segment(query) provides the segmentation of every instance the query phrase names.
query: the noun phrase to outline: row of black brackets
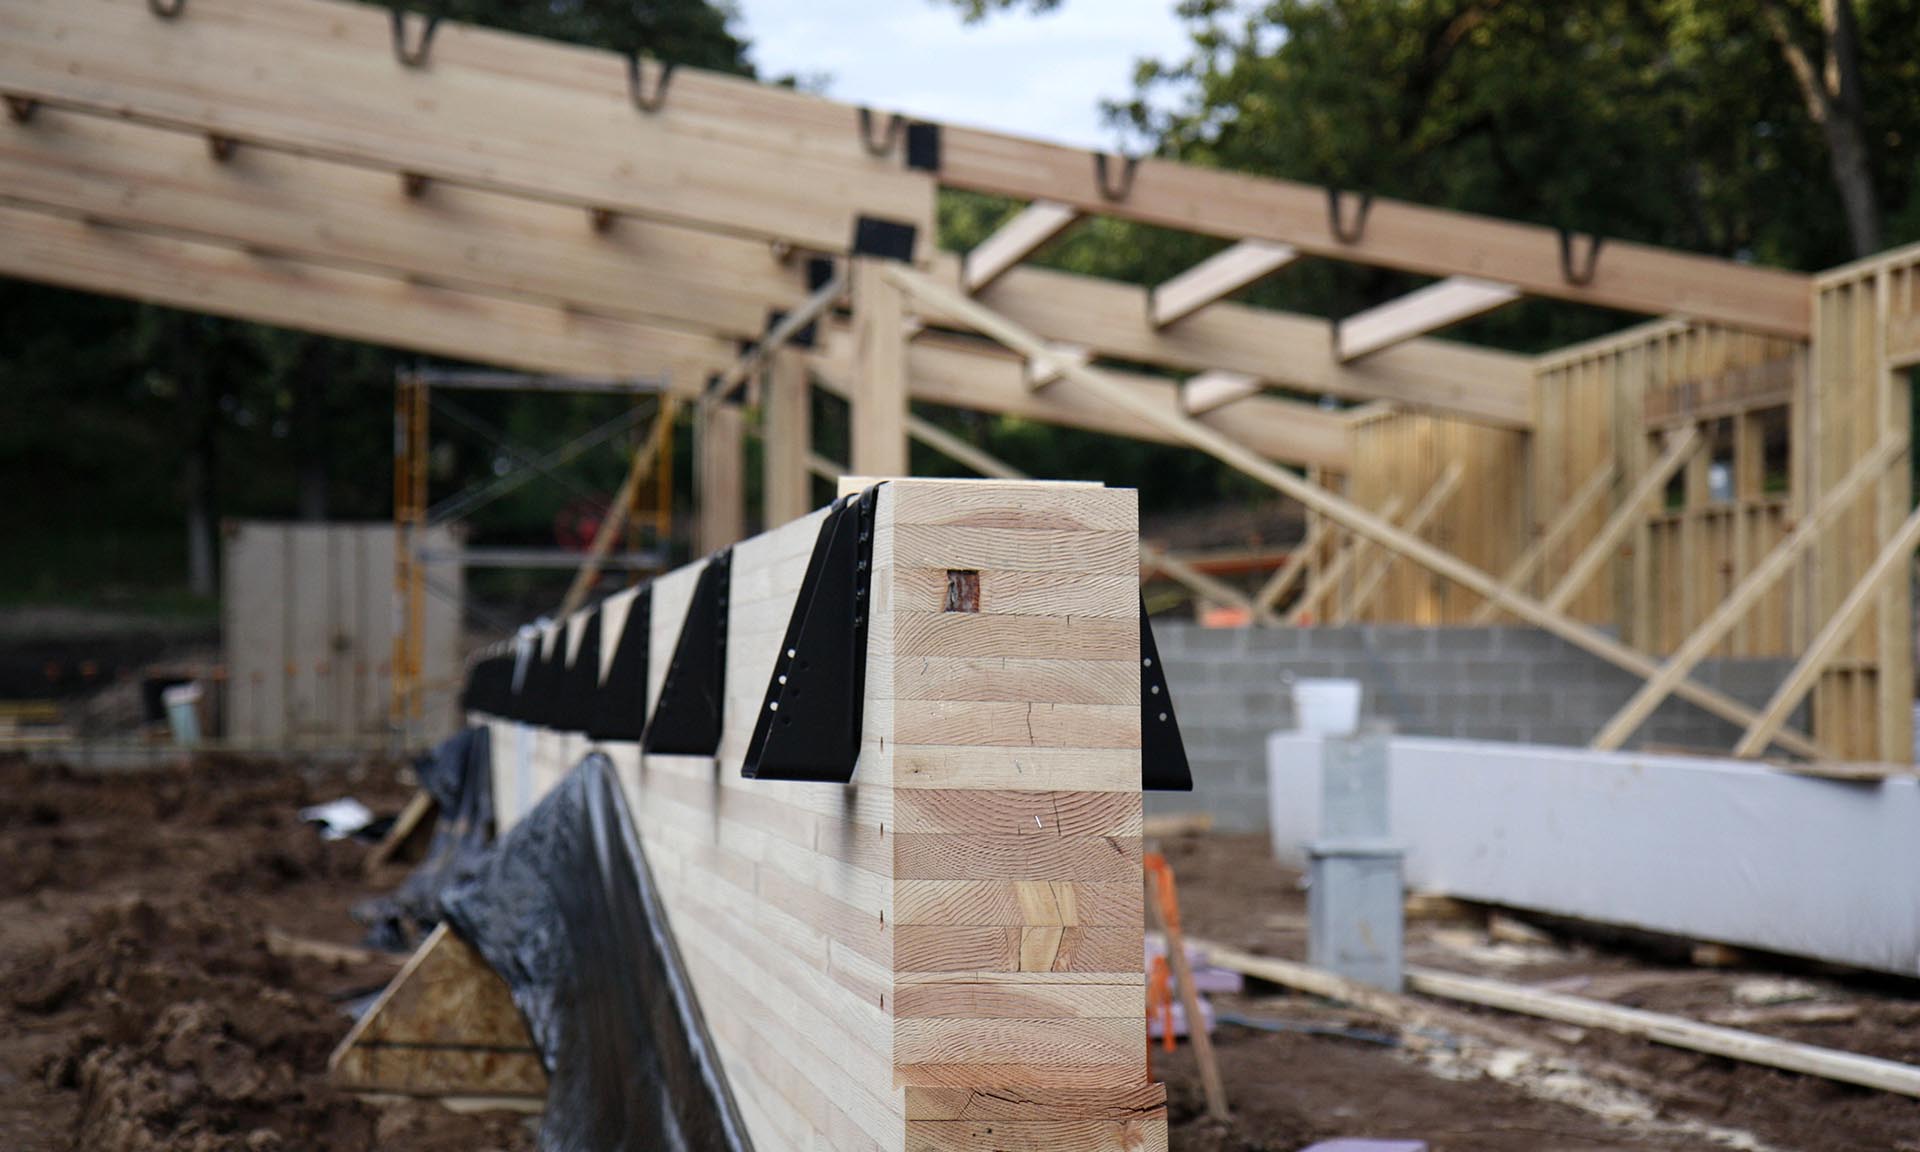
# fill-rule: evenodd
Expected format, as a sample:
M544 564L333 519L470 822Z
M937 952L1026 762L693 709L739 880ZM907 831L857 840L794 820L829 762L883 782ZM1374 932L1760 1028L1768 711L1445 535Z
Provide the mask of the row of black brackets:
M519 692L513 690L514 655L506 652L475 664L462 700L465 709L564 731L582 731L598 742L637 740L648 755L714 756L723 726L731 551L710 557L698 578L656 706L649 717L645 707L651 627L651 584L637 593L606 677L596 683L601 613L593 608L571 667L566 660L564 632L529 661ZM744 778L848 784L853 780L862 740L875 514L879 485L833 503L816 540L741 770ZM1142 786L1147 791L1189 791L1192 787L1190 767L1144 603L1140 613L1141 662Z

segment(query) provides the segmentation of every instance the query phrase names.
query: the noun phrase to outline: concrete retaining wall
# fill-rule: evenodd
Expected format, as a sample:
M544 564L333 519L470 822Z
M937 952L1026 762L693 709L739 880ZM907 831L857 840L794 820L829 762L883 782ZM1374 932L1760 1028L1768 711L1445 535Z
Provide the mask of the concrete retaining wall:
M1365 715L1389 721L1404 734L1583 747L1639 687L1641 680L1543 631L1527 627L1433 628L1395 625L1286 629L1209 629L1173 622L1156 622L1155 632L1197 784L1194 794L1148 794L1148 812L1210 810L1221 828L1253 831L1266 822L1266 735L1293 725L1289 685L1293 678L1334 676L1360 679L1365 686ZM1669 699L1629 744L1720 750L1732 748L1739 731L1684 701ZM1792 666L1785 658L1707 661L1695 677L1755 706L1764 702Z

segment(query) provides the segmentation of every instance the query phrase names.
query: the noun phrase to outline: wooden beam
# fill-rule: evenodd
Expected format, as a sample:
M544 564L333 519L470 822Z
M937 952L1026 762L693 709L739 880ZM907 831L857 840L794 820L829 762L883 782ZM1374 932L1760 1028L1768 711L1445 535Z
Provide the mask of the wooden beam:
M1755 719L1748 726L1733 754L1740 757L1757 757L1765 752L1770 741L1778 740L1788 715L1798 706L1843 645L1858 628L1883 584L1896 569L1903 571L1920 540L1920 509L1916 509L1891 537L1833 615L1810 644L1801 658Z
M866 256L853 260L853 349L848 398L851 406L850 467L858 475L873 477L905 476L910 474L905 418L909 407L907 343L903 329L905 314L901 290L883 275L884 262Z
M1589 509L1609 491L1616 474L1616 465L1610 458L1597 467L1541 534L1537 536L1502 578L1502 586L1511 592L1520 590L1546 558L1585 516ZM1487 624L1499 614L1495 601L1485 600L1470 619L1473 625Z
M1643 520L1647 503L1662 492L1674 474L1700 450L1705 443L1696 425L1688 425L1672 435L1664 452L1639 478L1608 520L1544 599L1545 607L1560 612L1592 579L1609 559L1624 535Z
M1301 626L1310 623L1312 614L1318 603L1332 593L1346 576L1347 572L1367 556L1372 545L1366 538L1355 535L1350 537L1334 558L1296 602L1286 618L1288 625ZM1386 523L1394 523L1405 500L1400 494L1392 494L1382 504L1376 514Z
M1149 293L1149 317L1155 328L1171 325L1232 294L1251 285L1295 260L1299 254L1290 246L1249 239L1234 244L1178 275L1152 288Z
M968 292L978 292L1058 236L1081 218L1081 214L1070 207L1040 199L1029 205L964 255L961 281Z
M1092 155L1080 150L980 130L947 126L942 132L942 185L1026 199L1047 198L1093 213L1236 240L1255 239L1288 245L1308 254L1440 277L1467 275L1510 283L1524 292L1656 315L1676 314L1805 339L1811 330L1812 280L1807 276L1617 240L1607 240L1586 272L1588 242L1571 236L1571 258L1563 263L1562 234L1550 228L1378 198L1364 204L1360 195L1294 182L1149 158L1126 162L1125 194L1115 195L1121 176L1112 171L1103 190Z
M1464 464L1456 459L1448 465L1442 475L1410 513L1402 528L1408 533L1417 535L1423 532L1429 521L1439 512L1458 489L1464 474ZM1354 593L1340 608L1335 623L1345 623L1358 619L1383 583L1396 558L1390 554L1372 565L1356 586Z
M812 447L811 384L804 359L797 350L789 349L776 353L766 367L762 395L763 481L763 512L769 530L811 512L813 486L806 458Z
M733 544L746 537L745 506L744 408L708 395L697 401L695 412L695 551L703 556Z
M1337 355L1344 364L1491 311L1520 298L1522 294L1512 286L1465 276L1454 276L1343 319L1336 326Z
M395 58L388 8L323 0L194 0L191 19L161 21L141 6L120 4L47 5L30 0L0 2L0 75L10 93L61 106L222 137L241 147L268 147L406 174L417 181L465 185L594 210L653 217L831 252L848 252L859 215L913 224L923 250L930 253L934 191L931 176L862 150L849 107L844 137L783 141L781 131L683 108L687 77L678 75L657 112L637 109L621 55L442 22L425 66L409 68Z
M0 187L10 201L29 201L97 222L115 223L353 269L409 276L437 285L567 306L642 323L669 323L751 340L762 336L770 309L791 309L806 297L801 262L781 262L769 244L629 217L596 234L576 209L443 184L412 201L398 195L385 173L260 149L245 150L224 164L214 162L197 139L180 133L53 109L26 125L0 123Z
M1035 391L1025 357L973 337L929 333L908 344L909 388L914 401L971 410L984 411L1160 443L1178 442L1161 427L1102 401L1066 377ZM1287 463L1347 469L1353 460L1350 427L1340 414L1296 401L1264 396L1245 399L1200 417L1203 423L1229 429L1264 456ZM820 383L844 397L851 393L852 336L848 327L833 324L824 330L821 342L809 361ZM1108 372L1109 376L1170 411L1180 410L1180 386L1174 381L1147 374Z
M1190 415L1198 416L1245 398L1260 394L1263 389L1259 379L1246 374L1223 371L1207 371L1191 377L1180 386L1182 408Z
M1659 1044L1909 1096L1920 1096L1920 1066L1792 1042L1666 1014L1631 1008L1502 981L1414 967L1407 971L1408 988L1423 994L1643 1038Z
M707 375L731 364L735 352L726 340L287 259L258 256L230 248L141 233L0 205L0 274L81 290L530 372L666 380L680 395L693 395Z
M1271 613L1257 609L1244 593L1170 554L1143 541L1139 546L1143 566L1162 572L1202 597L1247 611L1250 618L1266 623L1278 623ZM909 414L906 420L909 435L986 477L1013 480L1031 479L1026 474L974 445L919 417Z
M1066 375L1092 393L1157 424L1186 443L1301 502L1311 509L1484 597L1494 598L1511 613L1643 679L1654 675L1659 667L1647 656L1541 602L1503 589L1491 575L1259 456L1239 442L1179 412L1157 408L1095 369L1072 366ZM921 273L894 264L885 273L918 300L975 324L1029 356L1045 349L1038 337ZM1758 715L1730 695L1688 679L1675 690L1684 698L1729 721L1749 725ZM1780 740L1802 755L1819 756L1819 747L1805 737L1781 731Z
M1323 531L1319 517L1310 523L1304 538L1291 549L1284 564L1272 574L1255 595L1254 602L1262 608L1272 610L1285 594L1306 572Z
M1905 446L1892 436L1860 462L1837 485L1824 494L1811 512L1752 569L1705 621L1675 649L1661 669L1604 725L1590 747L1610 751L1621 747L1669 695L1674 685L1710 654L1761 597L1782 580L1822 533L1885 469L1901 458Z
M1416 339L1351 365L1342 365L1334 354L1331 325L1327 320L1221 301L1169 328L1156 328L1148 318L1148 292L1137 286L1025 265L1011 271L977 295L980 301L1049 340L1086 347L1099 357L1192 372L1227 370L1253 376L1288 390L1360 401L1382 400L1505 427L1529 427L1533 419L1533 371L1530 358L1443 340ZM943 283L959 284L958 262L943 258L934 266Z

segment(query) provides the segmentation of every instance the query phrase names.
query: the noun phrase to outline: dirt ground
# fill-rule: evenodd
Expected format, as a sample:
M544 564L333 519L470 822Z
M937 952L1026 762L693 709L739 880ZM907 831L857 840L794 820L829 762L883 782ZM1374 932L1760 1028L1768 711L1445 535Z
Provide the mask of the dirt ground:
M192 772L87 775L0 758L0 1148L25 1152L68 1150L483 1152L532 1148L528 1119L512 1114L455 1115L427 1102L368 1103L331 1090L324 1061L349 1024L341 1005L381 985L393 969L386 961L345 964L286 955L285 937L357 945L350 906L397 881L397 871L372 884L362 875L363 844L325 842L296 820L297 807L349 794L390 812L405 799L390 766L293 770L238 761L205 761ZM1155 1072L1169 1084L1175 1152L1288 1152L1334 1136L1425 1138L1436 1152L1589 1152L1630 1148L1920 1152L1920 1102L1526 1018L1434 1005L1443 1026L1410 1028L1264 986L1214 1001L1221 1011L1289 1028L1334 1026L1352 1034L1332 1036L1222 1024L1215 1041L1235 1122L1224 1130L1207 1122L1189 1049L1155 1054ZM1410 923L1410 960L1706 1019L1746 1013L1757 1032L1920 1063L1920 992L1913 984L1802 970L1746 956L1737 967L1704 968L1642 947L1588 943L1458 908L1451 917ZM1199 836L1166 841L1189 933L1280 957L1303 957L1305 906L1297 876L1274 866L1260 837Z
M372 1105L335 1092L325 1081L325 1060L350 1023L340 1004L383 984L394 968L383 962L349 965L275 954L270 933L343 944L360 942L348 909L395 879L371 887L361 874L364 844L324 842L295 816L299 807L349 794L391 812L405 799L391 768L302 772L235 761L204 761L192 772L86 777L14 758L0 760L0 1092L0 1147L15 1152L177 1150L189 1152L273 1152L320 1148L348 1152L466 1152L530 1149L534 1140L523 1116L504 1114L457 1116L429 1102Z
M1330 1024L1392 1036L1399 1046L1317 1035L1269 1033L1229 1024L1215 1032L1217 1053L1235 1123L1227 1132L1209 1126L1188 1048L1155 1056L1157 1073L1169 1082L1176 1150L1293 1150L1313 1140L1344 1136L1427 1140L1435 1152L1594 1152L1616 1149L1730 1148L1811 1152L1920 1152L1920 1101L1720 1059L1608 1033L1463 1006L1433 1006L1455 1020L1440 1036L1413 1035L1379 1019L1265 986L1214 1001L1219 1010L1291 1024ZM1722 1022L1802 1042L1920 1064L1920 984L1794 966L1779 959L1739 955L1728 968L1689 964L1685 948L1668 952L1643 941L1585 942L1507 918L1454 907L1444 919L1415 919L1408 924L1409 963L1542 986L1631 1006ZM1285 958L1304 959L1306 905L1298 874L1273 865L1263 837L1209 835L1172 838L1159 844L1176 873L1184 927L1193 936Z

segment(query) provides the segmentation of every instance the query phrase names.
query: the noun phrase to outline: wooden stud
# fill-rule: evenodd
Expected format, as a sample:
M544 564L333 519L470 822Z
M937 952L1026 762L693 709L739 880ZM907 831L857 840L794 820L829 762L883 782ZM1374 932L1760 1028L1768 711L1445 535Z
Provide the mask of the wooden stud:
M1559 612L1580 592L1610 558L1621 537L1643 518L1647 503L1664 490L1674 473L1696 457L1704 442L1696 426L1688 425L1672 437L1661 457L1640 476L1610 518L1541 603L1550 609Z
M765 520L770 529L805 515L814 507L812 478L807 468L807 457L812 445L811 406L811 384L804 359L792 349L774 354L766 366L762 393L763 469L763 504Z
M1441 477L1414 507L1401 527L1408 533L1417 535L1423 532L1429 523L1459 488L1464 471L1463 463L1456 460L1447 466ZM1336 615L1335 624L1344 623L1359 619L1369 605L1396 558L1390 554L1372 565L1356 584L1353 594L1344 603Z
M1366 538L1352 535L1329 564L1319 571L1285 618L1288 625L1299 626L1311 623L1316 605L1328 596L1335 593L1348 572L1366 557L1372 545ZM1396 493L1382 503L1377 514L1383 522L1394 523L1404 500Z
M1537 536L1520 558L1502 577L1502 586L1510 591L1518 591L1524 586L1546 557L1565 540L1575 527L1610 489L1616 473L1615 466L1609 461L1598 466L1542 533ZM1475 612L1471 622L1476 625L1489 623L1499 614L1496 604L1488 599Z
M859 475L872 477L903 476L910 474L905 423L908 407L908 352L902 326L905 315L901 290L884 275L886 264L870 257L854 258L852 278L853 306L852 364L848 377L852 427L850 468Z
M744 411L740 406L722 401L716 396L704 396L695 406L696 519L695 548L703 556L741 540L745 536Z

